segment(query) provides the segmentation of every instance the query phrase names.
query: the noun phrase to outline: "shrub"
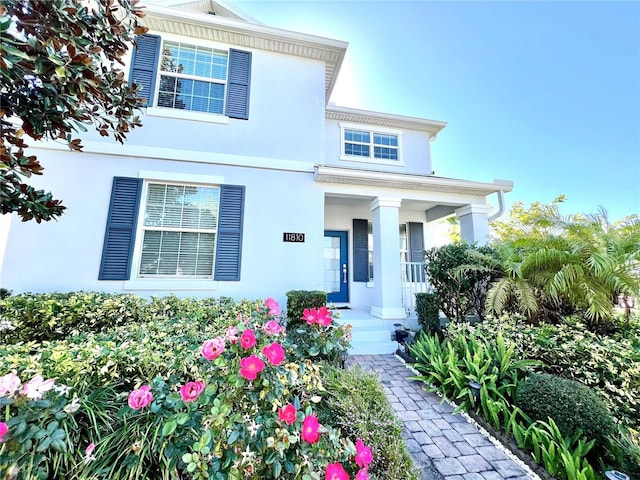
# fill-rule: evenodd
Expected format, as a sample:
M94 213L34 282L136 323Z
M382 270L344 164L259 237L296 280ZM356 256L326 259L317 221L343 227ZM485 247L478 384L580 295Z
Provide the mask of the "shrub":
M288 328L292 328L303 322L302 321L302 317L304 309L316 308L320 308L327 305L327 293L322 291L292 290L286 293L287 299L287 324Z
M466 315L475 314L484 319L485 306L488 290L491 282L497 278L500 273L499 268L492 249L486 245L480 247L465 243L454 243L432 248L425 252L426 271L430 281L438 295L440 308L449 319L463 321Z
M339 427L344 434L351 438L362 438L365 443L370 445L374 460L370 468L371 477L379 480L416 479L418 474L414 469L402 436L402 424L397 418L387 399L378 376L372 373L368 373L357 367L346 370L327 367L322 369L322 383L327 392L327 401L320 406L318 412L321 420Z
M65 432L66 451L47 451L47 458L33 451L39 444L21 444L21 450L1 450L0 465L19 465L22 473L44 467L42 478L109 478L116 480L139 478L266 478L320 478L328 464L340 462L352 476L358 469L349 461L357 453L353 441L340 435L329 422L323 423L318 444L301 441L301 423L304 418L314 412L327 394L321 383L320 366L309 359L298 356L298 348L282 335L282 328L270 313L276 309L257 302L239 302L226 306L215 319L201 318L201 311L214 312L220 304L212 300L208 306L171 297L155 302L157 308L151 321L122 325L103 333L82 334L50 342L0 345L0 372L14 371L23 379L37 372L69 386L79 408L71 420L59 423ZM126 406L127 394L145 383L151 387L154 402L135 412ZM312 337L325 336L321 344L339 343L335 336L343 327L335 327L328 314L327 325L305 323ZM226 349L211 361L203 360L200 350L205 341L220 336ZM260 358L266 367L253 382L243 373L241 361L248 356ZM179 388L193 381L203 381L207 386L193 402L184 401ZM282 423L278 410L291 403L297 413L291 425ZM278 364L272 351L263 348L276 341L284 348L285 360ZM241 346L235 338L251 328L257 344ZM12 419L6 439L12 442L21 435ZM30 412L24 412L25 402L15 402L18 411L11 411L10 418L19 418ZM171 318L159 311L186 312L184 317ZM93 453L82 453L91 442L97 445ZM44 430L57 431L48 419Z
M556 326L545 324L535 326L527 325L523 319L514 316L497 319L488 319L484 322L473 326L467 324L449 325L446 334L467 336L473 334L491 341L500 331L508 344L515 346L518 357L535 359L544 362L536 370L576 380L599 392L613 415L636 430L640 429L640 325L632 325L614 336L603 336L589 332L583 323L565 318L565 324Z
M518 386L516 393L516 404L528 415L534 420L547 421L549 417L553 419L562 435L571 436L581 432L585 435L596 440L596 446L605 447L608 443L609 437L615 432L615 425L614 420L603 401L596 392L578 382L547 374L533 374Z
M440 331L439 308L439 301L437 293L416 293L416 303L415 308L419 323L422 329L431 333L435 333Z
M6 297L0 301L0 316L6 321L12 324L13 328L0 331L0 340L6 343L53 340L64 338L73 333L84 332L97 332L107 328L128 323L141 321L145 316L144 308L147 302L142 298L128 294L113 294L93 292L73 292L69 293L25 294Z

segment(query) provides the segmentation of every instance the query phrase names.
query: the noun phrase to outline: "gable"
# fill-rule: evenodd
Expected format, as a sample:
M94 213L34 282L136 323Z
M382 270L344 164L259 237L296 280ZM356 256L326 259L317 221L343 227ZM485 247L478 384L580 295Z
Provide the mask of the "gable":
M199 13L208 14L224 18L229 18L259 25L263 25L263 23L240 9L228 1L222 0L148 0L147 4L151 4Z

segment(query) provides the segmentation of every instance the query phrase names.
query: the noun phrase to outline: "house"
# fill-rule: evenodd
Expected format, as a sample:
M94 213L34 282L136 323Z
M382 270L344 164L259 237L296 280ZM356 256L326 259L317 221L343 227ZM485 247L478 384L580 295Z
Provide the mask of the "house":
M345 42L265 26L222 0L156 0L147 3L147 34L139 38L129 66L130 79L142 85L147 104L143 114L144 127L131 132L124 146L91 132L83 137L84 152L78 154L55 142L39 142L36 153L47 170L41 184L63 199L69 210L55 223L22 223L17 216L2 219L4 235L0 239L0 286L19 292L90 290L134 293L143 295L224 296L251 298L272 296L285 303L285 292L292 289L325 289L334 305L351 307L343 316L361 315L361 324L386 328L410 315L414 288L424 288L423 251L432 244L434 221L454 214L459 218L463 239L484 243L488 233L488 196L511 191L513 182L499 181L488 183L434 176L429 146L446 124L440 121L340 107L328 102L348 46Z

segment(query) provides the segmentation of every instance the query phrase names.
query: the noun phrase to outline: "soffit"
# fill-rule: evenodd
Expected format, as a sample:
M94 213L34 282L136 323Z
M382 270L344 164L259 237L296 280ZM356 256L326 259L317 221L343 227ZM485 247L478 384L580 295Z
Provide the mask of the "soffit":
M323 61L325 65L325 98L328 100L344 57L348 43L342 41L249 23L239 20L201 13L197 11L180 10L151 4L146 7L143 22L151 31L164 32L238 46L303 57Z
M414 130L428 133L433 140L437 135L447 124L446 122L420 118L364 110L331 105L326 108L326 118L341 121L357 123L409 130Z
M395 188L403 190L420 190L425 191L487 196L498 191L509 192L513 187L513 182L500 180L496 180L492 183L478 182L465 180L423 175L404 174L384 172L366 171L320 165L316 167L314 176L317 182L337 184Z

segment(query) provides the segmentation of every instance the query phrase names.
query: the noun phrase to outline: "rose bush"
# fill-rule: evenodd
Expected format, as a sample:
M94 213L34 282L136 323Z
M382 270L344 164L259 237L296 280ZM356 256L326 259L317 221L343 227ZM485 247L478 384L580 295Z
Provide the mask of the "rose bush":
M324 399L319 365L300 355L277 316L281 310L275 301L269 299L248 316L238 315L237 323L227 327L225 335L205 340L196 355L202 363L201 378L179 385L171 379L154 378L150 383L133 389L128 396L128 406L119 412L123 428L136 424L135 432L160 432L154 437L138 435L127 449L117 441L128 433L115 431L112 440L98 444L95 453L96 460L86 465L86 476L105 472L111 477L118 477L120 465L130 465L139 476L152 476L156 471L170 478L217 479L264 478L298 478L309 480L328 478L366 478L367 468L371 461L371 451L359 440L356 447L351 439L343 438L337 430L319 422L315 409ZM316 337L334 335L331 313L325 309L315 316Z

